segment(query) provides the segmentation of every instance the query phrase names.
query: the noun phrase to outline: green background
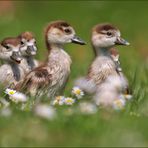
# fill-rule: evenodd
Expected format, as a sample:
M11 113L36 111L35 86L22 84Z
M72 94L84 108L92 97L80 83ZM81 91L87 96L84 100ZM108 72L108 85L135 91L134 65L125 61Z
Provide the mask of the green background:
M125 110L121 112L106 110L100 110L97 114L89 116L80 115L66 116L60 113L56 120L52 121L43 120L35 117L29 112L23 112L15 110L12 116L8 118L0 117L0 146L148 146L147 118L148 114L148 40L148 1L137 1L4 1L0 1L0 40L9 36L15 36L24 31L30 31L34 32L37 41L38 51L36 58L40 60L45 60L47 52L44 41L44 29L49 22L59 19L68 21L75 29L77 34L87 42L87 46L81 46L73 44L66 45L65 49L71 56L73 61L70 78L65 91L65 94L69 94L73 85L73 81L80 76L86 74L88 67L93 59L93 51L91 47L90 40L91 30L93 26L99 23L106 22L112 23L120 29L123 38L124 38L130 42L130 46L126 47L118 47L120 55L121 64L124 72L129 80L131 88L133 89L134 99L127 106ZM135 114L131 116L131 112Z

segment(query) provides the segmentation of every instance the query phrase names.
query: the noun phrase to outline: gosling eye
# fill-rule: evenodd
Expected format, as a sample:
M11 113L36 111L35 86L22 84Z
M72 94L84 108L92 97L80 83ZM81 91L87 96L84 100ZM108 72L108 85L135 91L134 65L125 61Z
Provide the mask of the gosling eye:
M64 33L70 34L72 32L70 31L72 30L68 29L63 30L66 32Z
M3 46L7 49L9 49L11 48L7 45L5 45Z
M24 45L24 43L25 42L21 41L21 45Z
M112 33L111 32L107 32L107 36L112 36Z

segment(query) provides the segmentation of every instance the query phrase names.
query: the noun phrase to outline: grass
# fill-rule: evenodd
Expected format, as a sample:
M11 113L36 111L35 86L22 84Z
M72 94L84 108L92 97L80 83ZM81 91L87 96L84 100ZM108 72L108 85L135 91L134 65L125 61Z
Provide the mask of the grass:
M13 114L10 118L0 117L0 146L111 146L115 147L128 146L148 146L147 120L148 112L148 63L148 44L147 40L148 36L148 32L147 28L148 24L147 8L148 2L144 1L63 1L31 1L27 2L23 1L13 1L13 8L5 12L0 12L0 39L9 36L17 36L21 31L30 30L35 33L38 45L38 52L37 59L44 60L46 53L44 42L43 31L44 26L50 21L58 19L64 19L71 23L74 27L78 35L88 42L87 46L69 45L66 46L66 51L71 55L73 62L70 79L65 90L65 94L68 96L73 85L73 81L78 77L85 74L89 65L93 58L93 54L90 43L90 30L95 24L103 22L111 22L120 28L123 37L127 39L132 45L128 47L118 47L121 57L120 57L123 70L127 77L133 90L134 98L127 106L124 111L120 112L100 109L97 114L86 116L88 115L82 115L78 113L71 116L62 115L67 109L58 110L58 118L52 121L49 121L38 118L28 111L24 112L18 110L14 108ZM131 116L131 112L135 114Z

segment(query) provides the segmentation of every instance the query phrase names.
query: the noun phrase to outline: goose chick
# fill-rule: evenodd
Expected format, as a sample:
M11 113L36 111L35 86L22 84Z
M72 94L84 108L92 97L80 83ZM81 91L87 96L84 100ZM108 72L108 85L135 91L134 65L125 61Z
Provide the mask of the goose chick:
M15 88L20 89L26 90L28 91L25 91L34 96L36 95L38 96L42 96L42 94L47 94L48 97L51 98L58 94L64 87L68 79L70 72L70 67L72 62L70 57L64 50L63 45L69 43L75 43L83 45L86 43L77 37L74 30L72 26L70 26L67 22L63 21L54 21L56 22L51 22L47 27L45 31L45 38L46 44L48 51L48 56L47 60L43 65L38 67L33 70L26 76L24 82L19 85Z
M20 55L19 49L20 47L20 40L19 42L18 38L10 37L11 38L6 38L1 42L0 47L0 59L4 61L5 63L0 68L0 81L1 85L9 87L11 84L16 84L24 77L24 73L23 69L19 67L19 65L22 59Z
M34 59L34 57L36 54L37 49L36 42L35 38L34 37L33 33L29 32L25 32L21 33L18 37L21 41L21 46L20 51L23 58L20 65L24 70L26 74L39 65L39 62L38 61Z
M111 55L110 50L116 45L129 45L129 43L120 37L120 32L117 28L110 24L97 24L92 30L92 35L91 39L93 48L95 54L95 58L90 67L89 68L87 76L79 79L76 81L76 85L80 87L80 88L88 93L95 93L96 90L99 85L105 81L107 77L111 75L115 76L119 76L119 72L117 71L116 64Z

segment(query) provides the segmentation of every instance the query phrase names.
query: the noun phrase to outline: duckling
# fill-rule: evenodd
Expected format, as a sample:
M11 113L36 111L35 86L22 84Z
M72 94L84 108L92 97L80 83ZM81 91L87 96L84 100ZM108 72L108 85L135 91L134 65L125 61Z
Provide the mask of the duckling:
M50 23L45 30L45 40L48 51L48 56L47 60L43 65L38 67L34 69L28 74L26 76L23 82L19 84L16 88L18 90L24 90L33 96L41 96L47 94L48 97L51 98L60 93L63 89L68 79L70 72L70 68L72 61L69 55L65 52L64 47L63 49L64 44L70 43L74 43L79 44L84 46L85 42L76 36L75 32L72 26L66 22L61 20L59 20Z
M79 79L76 81L76 85L80 87L80 88L88 93L95 93L98 86L105 81L108 77L109 76L119 76L119 73L121 72L118 71L120 67L119 66L118 61L115 61L112 56L111 49L116 45L129 45L129 43L122 38L121 37L119 29L110 24L97 24L92 30L92 35L91 40L93 48L95 54L95 58L90 67L89 68L87 76ZM124 81L123 86L125 83Z
M36 42L35 38L34 37L33 33L27 31L22 33L17 37L21 40L21 46L20 51L23 58L20 65L24 70L26 74L31 71L31 70L39 65L39 62L38 61L34 59L34 57L36 54L37 49Z
M24 77L24 73L23 69L19 67L19 65L22 59L20 55L19 49L20 47L20 41L19 39L14 37L9 37L11 38L6 38L1 42L0 47L0 59L6 62L6 63L1 66L0 69L0 81L1 85L9 87L7 86L10 86L12 84L16 85L15 84L20 81L20 79Z

